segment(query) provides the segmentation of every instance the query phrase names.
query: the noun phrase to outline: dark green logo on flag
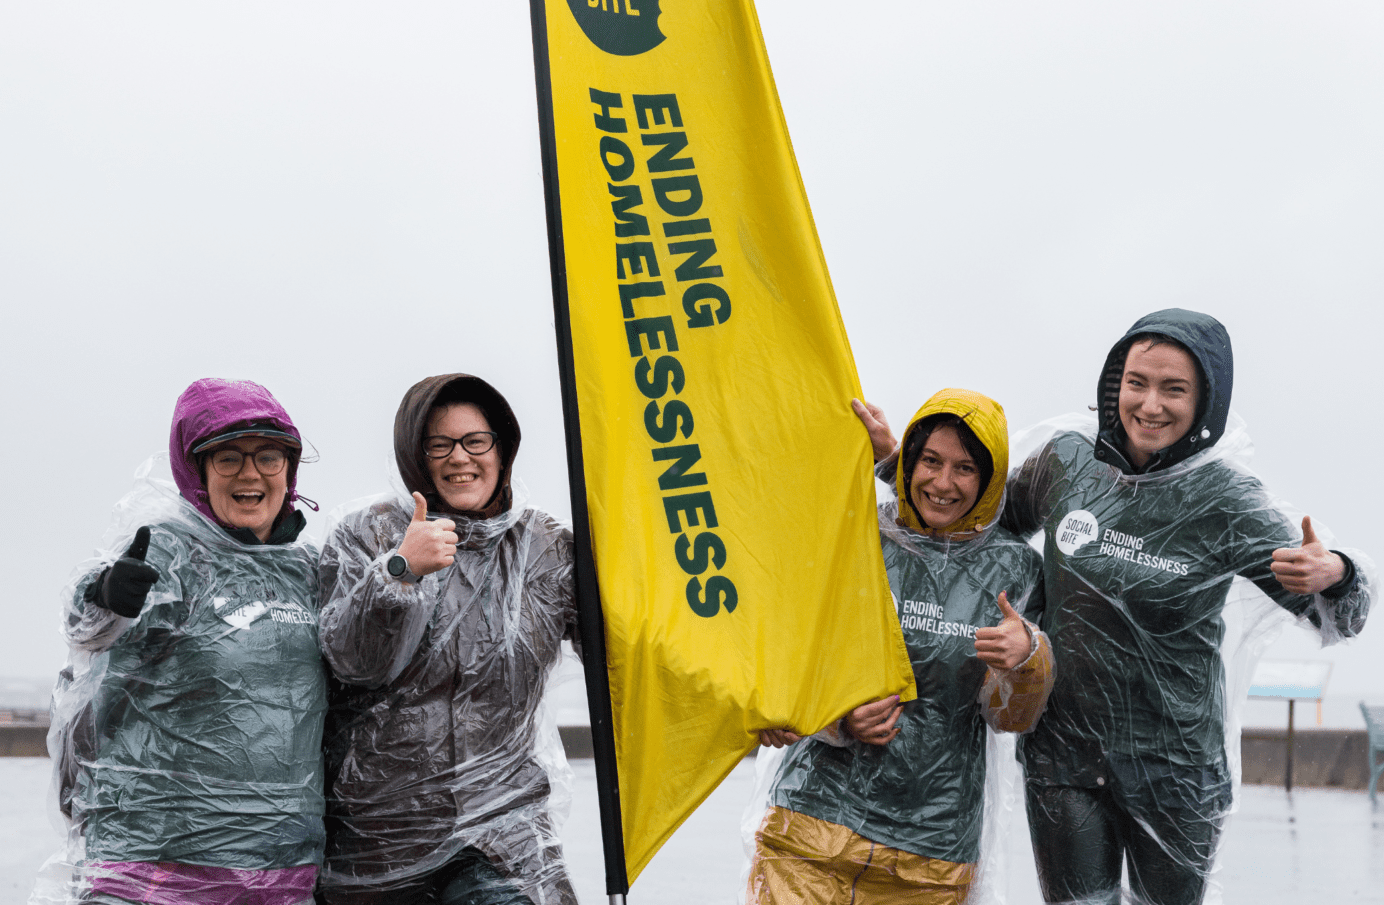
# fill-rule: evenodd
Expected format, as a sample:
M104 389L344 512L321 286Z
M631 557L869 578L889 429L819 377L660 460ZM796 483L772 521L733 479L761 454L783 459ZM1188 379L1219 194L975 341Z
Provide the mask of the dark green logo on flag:
M666 40L658 26L659 0L568 0L568 4L580 28L598 48L613 55L634 56L647 52Z

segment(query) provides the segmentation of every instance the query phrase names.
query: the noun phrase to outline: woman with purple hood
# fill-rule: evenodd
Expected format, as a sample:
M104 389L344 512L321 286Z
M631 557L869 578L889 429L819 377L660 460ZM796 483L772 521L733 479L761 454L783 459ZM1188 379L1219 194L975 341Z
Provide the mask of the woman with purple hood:
M46 864L31 902L287 905L310 902L324 846L321 741L327 686L317 641L316 549L297 540L306 520L294 506L302 440L291 419L267 389L251 382L203 378L189 386L175 405L169 450L174 485L151 476L146 463L132 492L117 504L106 555L76 570L62 624L71 655L55 692L50 736L59 802L70 829L68 848Z

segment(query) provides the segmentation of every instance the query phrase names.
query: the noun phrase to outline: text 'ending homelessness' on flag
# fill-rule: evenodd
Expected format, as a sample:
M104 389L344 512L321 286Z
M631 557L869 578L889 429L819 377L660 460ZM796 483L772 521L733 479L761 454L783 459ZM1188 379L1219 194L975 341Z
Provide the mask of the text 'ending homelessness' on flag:
M894 693L913 698L912 674L885 577L876 524L869 442L848 401L862 395L750 0L681 0L663 11L655 0L533 0L539 95L560 337L570 334L570 366L579 418L584 501L602 607L625 851L633 878L667 837L755 744L758 728L785 726L810 734L862 702Z

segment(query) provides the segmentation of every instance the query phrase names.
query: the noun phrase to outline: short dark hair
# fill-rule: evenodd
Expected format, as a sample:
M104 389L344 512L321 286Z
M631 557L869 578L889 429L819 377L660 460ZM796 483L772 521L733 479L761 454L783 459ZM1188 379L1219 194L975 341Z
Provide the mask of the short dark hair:
M1160 345L1167 344L1172 345L1192 357L1193 361L1197 361L1195 354L1182 342L1165 334L1153 332L1137 333L1127 341L1125 354L1127 359L1128 353L1136 344L1147 343L1150 349Z

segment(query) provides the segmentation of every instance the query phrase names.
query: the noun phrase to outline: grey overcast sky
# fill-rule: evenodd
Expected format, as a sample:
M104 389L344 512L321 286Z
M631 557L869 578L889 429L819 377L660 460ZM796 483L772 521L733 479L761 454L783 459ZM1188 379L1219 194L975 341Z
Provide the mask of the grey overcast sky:
M424 375L462 369L488 377L511 398L526 432L517 470L536 504L568 517L526 2L66 2L0 3L0 298L3 302L3 547L10 553L0 675L51 677L61 663L57 595L71 567L94 550L137 464L165 446L173 400L200 376L250 377L276 392L320 454L299 485L327 508L387 486L392 412L405 388ZM1097 371L1109 346L1139 314L1173 304L1212 312L1230 328L1237 360L1235 404L1257 441L1256 467L1273 489L1333 528L1343 544L1380 554L1380 338L1384 267L1384 6L1371 2L1167 0L1134 3L760 0L759 13L792 137L866 392L900 425L937 387L968 386L1000 399L1014 429L1092 403ZM1322 655L1290 637L1274 652L1335 658L1335 691L1380 696L1384 630L1375 625L1350 648Z

